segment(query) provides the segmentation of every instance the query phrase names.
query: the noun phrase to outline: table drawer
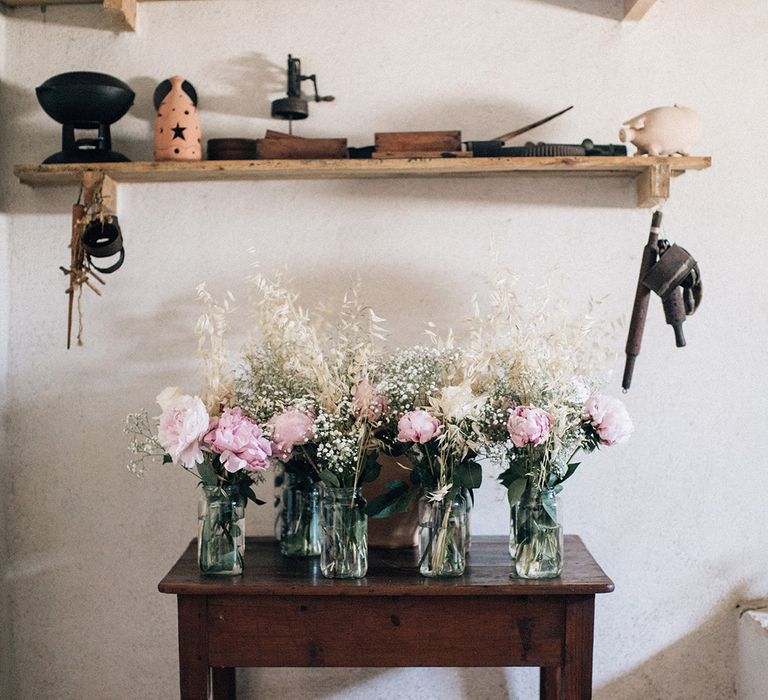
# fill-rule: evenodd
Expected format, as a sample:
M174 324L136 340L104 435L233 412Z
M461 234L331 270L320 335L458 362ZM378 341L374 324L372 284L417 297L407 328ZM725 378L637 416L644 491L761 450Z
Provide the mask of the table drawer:
M209 665L214 666L308 667L479 666L553 666L562 663L565 618L563 598L542 596L430 597L352 596L343 598L324 596L209 596L207 609Z

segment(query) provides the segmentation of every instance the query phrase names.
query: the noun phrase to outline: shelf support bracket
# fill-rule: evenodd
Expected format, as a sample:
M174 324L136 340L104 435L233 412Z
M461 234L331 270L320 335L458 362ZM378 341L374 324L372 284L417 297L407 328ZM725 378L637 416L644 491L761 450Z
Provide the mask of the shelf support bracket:
M656 0L624 0L624 21L638 21L642 19L651 7L655 4Z
M105 13L119 30L128 31L136 31L136 0L103 0L103 6Z
M658 165L652 165L644 169L637 177L637 206L645 208L651 208L660 205L669 198L670 188L671 169L669 165L663 164Z
M90 206L96 197L100 194L103 213L117 214L117 189L116 182L102 171L93 170L84 172L82 177L83 197L83 202L86 208Z

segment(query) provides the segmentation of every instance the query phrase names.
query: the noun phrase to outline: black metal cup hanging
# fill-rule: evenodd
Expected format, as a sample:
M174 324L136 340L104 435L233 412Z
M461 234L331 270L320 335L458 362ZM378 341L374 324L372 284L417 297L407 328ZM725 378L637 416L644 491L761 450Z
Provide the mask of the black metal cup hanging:
M81 241L91 267L96 270L106 274L114 272L122 266L125 256L121 231L117 216L112 215L94 220L87 224L82 234ZM92 259L110 258L116 255L118 256L117 260L111 265L104 267L97 266Z

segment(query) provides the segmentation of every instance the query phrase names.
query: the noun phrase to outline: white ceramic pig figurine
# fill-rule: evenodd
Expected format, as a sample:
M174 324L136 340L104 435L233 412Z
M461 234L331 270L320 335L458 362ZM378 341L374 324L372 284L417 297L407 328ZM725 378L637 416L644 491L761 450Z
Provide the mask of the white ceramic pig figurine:
M671 107L661 107L650 110L625 122L618 136L622 143L631 142L637 149L637 155L647 154L652 156L689 155L691 148L701 137L702 127L698 115L691 109L676 105Z

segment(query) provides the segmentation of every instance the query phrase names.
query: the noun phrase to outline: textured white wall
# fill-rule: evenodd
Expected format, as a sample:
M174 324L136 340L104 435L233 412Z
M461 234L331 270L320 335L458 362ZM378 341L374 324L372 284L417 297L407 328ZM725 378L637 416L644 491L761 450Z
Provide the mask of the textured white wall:
M766 595L766 456L761 441L768 416L763 273L768 247L763 231L768 212L764 174L768 8L765 3L659 2L641 24L621 25L615 0L507 0L406 2L200 0L142 4L139 33L115 35L102 25L97 7L17 11L7 21L7 64L2 81L10 117L0 123L7 162L38 162L57 148L58 128L36 105L32 87L61 70L92 69L115 74L135 86L138 104L114 129L116 146L138 160L151 155L151 93L156 81L178 72L199 89L204 136L259 136L269 125L268 104L283 91L285 55L294 52L337 102L311 106L312 117L296 131L304 135L347 135L353 145L370 144L374 130L461 128L466 138L487 138L573 103L577 109L534 133L537 140L614 142L620 121L653 106L678 102L699 109L707 128L699 152L714 155L714 168L677 179L665 213L668 234L695 253L705 273L706 295L701 313L687 325L689 348L677 350L655 302L629 403L638 430L629 445L592 456L566 491L568 529L581 535L617 586L597 603L595 672L598 699L733 698L736 600ZM12 599L13 663L10 676L12 698L168 698L177 693L175 600L156 593L156 584L194 533L196 494L191 478L161 468L139 481L126 472L122 419L169 384L198 387L193 351L194 286L202 280L244 298L251 245L267 270L287 264L306 298L337 293L360 271L371 303L394 324L396 343L415 340L422 320L453 324L465 314L469 297L490 271L488 240L494 234L503 257L532 287L552 273L574 306L607 294L610 313L628 313L650 215L632 208L635 188L626 180L553 178L132 185L120 189L120 216L126 237L127 261L100 298L85 297L86 347L64 351L65 282L57 266L66 262L71 188L33 190L15 183L5 164L0 179L12 218L8 244L10 311L0 306L0 322L10 327L10 391L3 397L11 425L4 455L10 514L3 536L11 554L4 584ZM454 698L536 697L534 670L417 670L293 671L243 674L244 696ZM505 533L508 515L502 494L488 480L472 522L476 533ZM249 508L250 533L269 533L271 512Z

